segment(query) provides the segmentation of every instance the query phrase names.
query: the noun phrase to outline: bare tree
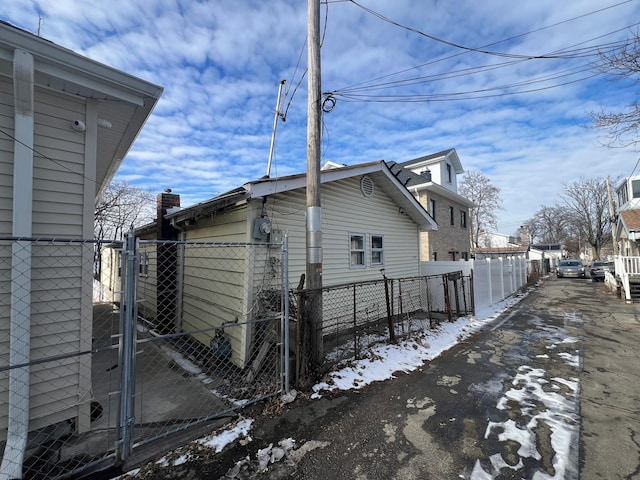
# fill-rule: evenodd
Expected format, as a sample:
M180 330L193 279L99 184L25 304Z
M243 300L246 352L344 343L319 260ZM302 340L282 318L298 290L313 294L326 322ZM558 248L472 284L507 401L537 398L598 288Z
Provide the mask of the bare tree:
M462 181L458 192L476 205L470 209L471 237L472 247L479 248L478 241L481 233L488 231L490 228L497 229L497 211L502 209L501 202L499 195L500 189L491 184L490 178L479 172L475 171L467 171L463 176Z
M571 213L566 206L557 205L550 207L542 205L540 209L535 213L533 218L525 222L532 237L543 243L562 243L567 238L569 226L572 224L572 217Z
M626 146L633 145L639 142L638 134L640 129L640 104L634 100L621 112L608 112L604 110L590 113L593 126L608 131L607 146ZM621 80L627 80L635 84L639 82L640 68L640 37L636 32L623 47L606 53L601 53L599 63L595 66L596 70Z
M611 241L611 227L606 183L606 179L602 178L589 179L581 178L573 183L564 185L564 190L561 197L569 213L568 233L571 240L577 242L577 253L580 253L582 243L586 242L593 248L593 258L599 258L601 249L604 244Z
M110 184L96 206L94 220L94 237L99 241L94 252L95 273L98 277L100 273L100 260L102 253L102 246L105 241L112 241L121 240L130 227L150 222L156 216L154 196L151 192L131 185L124 181L115 181Z

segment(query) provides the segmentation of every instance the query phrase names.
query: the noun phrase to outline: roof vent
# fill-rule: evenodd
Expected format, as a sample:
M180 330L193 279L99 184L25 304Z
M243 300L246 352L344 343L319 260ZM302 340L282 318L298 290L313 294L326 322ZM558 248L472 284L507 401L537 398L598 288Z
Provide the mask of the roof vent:
M370 177L365 175L361 178L360 187L362 192L364 196L368 198L372 197L372 196L374 192L374 183Z

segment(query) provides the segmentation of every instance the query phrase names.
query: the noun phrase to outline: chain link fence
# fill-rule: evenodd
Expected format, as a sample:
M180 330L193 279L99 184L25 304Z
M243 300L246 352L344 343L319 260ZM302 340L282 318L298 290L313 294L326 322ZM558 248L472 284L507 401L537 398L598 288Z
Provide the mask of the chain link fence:
M349 360L362 358L364 352L374 344L392 341L432 328L442 321L453 321L458 318L473 313L472 276L464 276L461 271L442 274L394 279L384 278L379 280L324 287L322 291L322 320L316 336L300 331L298 345L304 352L298 352L298 357L313 356L311 352L315 347L322 350L315 356L321 360L314 367L318 373L324 373L336 365ZM309 290L291 292L296 304L295 312L300 312L300 325L311 325L304 321L306 299L315 292ZM310 338L318 338L321 344L316 347ZM297 379L302 376L303 372L297 372Z
M3 471L21 472L24 478L65 478L124 463L141 447L179 432L183 437L249 404L281 392L288 381L288 347L283 340L289 332L283 307L289 303L282 272L286 271L286 252L282 245L144 241L131 237L126 243L49 239L0 239L0 449L3 454Z

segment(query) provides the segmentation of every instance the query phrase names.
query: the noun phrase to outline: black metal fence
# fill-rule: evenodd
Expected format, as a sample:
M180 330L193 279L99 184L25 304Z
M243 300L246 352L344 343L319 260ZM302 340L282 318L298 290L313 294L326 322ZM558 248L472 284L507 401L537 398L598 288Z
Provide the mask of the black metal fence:
M298 326L298 358L302 358L296 378L303 380L306 373L325 373L335 365L348 360L359 359L370 345L382 342L391 342L434 327L442 321L451 321L474 312L472 285L472 276L463 276L462 272L392 279L384 278L378 280L322 287L322 320L314 323L305 310L306 299L317 291L306 290L291 292L297 308L292 309L292 319ZM317 359L308 361L308 367L305 358Z

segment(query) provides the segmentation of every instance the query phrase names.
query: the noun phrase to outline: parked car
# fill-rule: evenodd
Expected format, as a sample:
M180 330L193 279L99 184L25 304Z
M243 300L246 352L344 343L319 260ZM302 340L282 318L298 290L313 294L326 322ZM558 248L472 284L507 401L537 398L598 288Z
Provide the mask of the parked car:
M558 278L569 277L584 278L586 277L585 268L580 260L561 260L556 270L556 274Z
M591 278L593 282L604 281L606 271L614 272L614 262L594 261L591 266L589 271Z

